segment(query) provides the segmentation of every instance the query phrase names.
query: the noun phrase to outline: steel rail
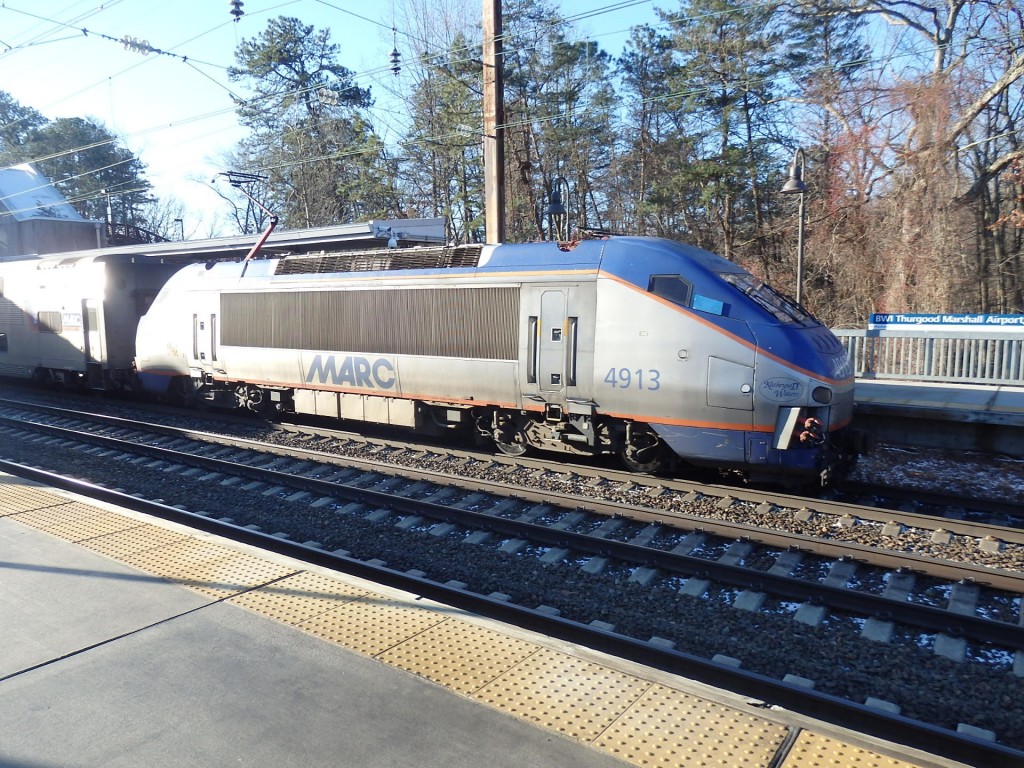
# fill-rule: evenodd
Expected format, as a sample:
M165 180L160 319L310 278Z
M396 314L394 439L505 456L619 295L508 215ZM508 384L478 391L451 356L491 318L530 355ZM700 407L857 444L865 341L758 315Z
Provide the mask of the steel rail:
M963 511L969 513L983 513L993 516L1019 519L1018 528L1024 527L1024 506L1017 500L1000 500L984 498L967 497L947 492L926 491L918 488L885 487L874 484L846 481L836 489L841 495L879 497L890 501L907 502L917 505L930 505L938 507L958 507Z

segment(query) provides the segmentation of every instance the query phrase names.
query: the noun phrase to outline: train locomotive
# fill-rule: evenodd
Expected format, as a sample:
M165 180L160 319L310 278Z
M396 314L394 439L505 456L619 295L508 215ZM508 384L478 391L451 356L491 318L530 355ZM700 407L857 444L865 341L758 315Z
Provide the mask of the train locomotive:
M531 449L582 455L618 454L630 469L647 472L670 471L681 462L739 473L753 481L827 484L849 468L862 446L852 428L854 379L844 346L827 329L797 305L726 259L696 248L657 238L610 236L578 241L406 248L263 258L187 265L169 277L138 324L134 355L138 382L147 391L225 407L244 407L261 414L294 413L406 427L433 434L462 428L490 441L504 454L519 455Z

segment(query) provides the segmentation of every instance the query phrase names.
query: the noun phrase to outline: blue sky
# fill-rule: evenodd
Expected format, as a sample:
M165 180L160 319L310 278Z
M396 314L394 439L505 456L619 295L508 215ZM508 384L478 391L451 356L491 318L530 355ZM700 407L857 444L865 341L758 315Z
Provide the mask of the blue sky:
M381 109L386 109L386 88L393 86L387 58L395 42L391 27L395 20L390 2L373 7L364 0L245 0L241 20L233 22L227 0L51 0L7 0L0 8L0 89L49 118L83 116L96 119L118 135L148 167L148 177L158 195L172 195L188 205L186 229L189 236L206 237L227 213L227 205L210 189L210 181L223 166L218 158L244 134L235 120L226 73L239 40L258 36L271 17L292 15L319 29L328 27L342 51L341 62L356 73L359 84L372 88ZM580 36L595 39L613 55L619 55L632 25L656 20L654 0L562 0L559 4L566 17L583 17L575 24ZM168 54L141 53L128 49L120 42L127 36ZM482 8L480 0L467 0L471 11ZM398 48L404 47L399 33Z

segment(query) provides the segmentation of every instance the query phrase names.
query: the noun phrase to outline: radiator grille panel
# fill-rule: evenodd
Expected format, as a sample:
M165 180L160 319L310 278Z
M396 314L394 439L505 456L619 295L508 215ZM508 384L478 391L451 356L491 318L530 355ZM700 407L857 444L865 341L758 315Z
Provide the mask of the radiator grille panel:
M458 289L404 289L333 291L299 291L264 293L226 293L221 295L222 344L232 346L434 356L443 357L514 360L517 356L519 293L516 287Z
M276 275L290 275L421 269L452 268L458 267L477 268L484 246L480 244L463 244L455 246L423 247L400 249L376 249L368 251L343 252L310 256L291 256L278 262L275 269Z
M0 298L0 324L6 325L24 325L24 313L22 309L12 301Z

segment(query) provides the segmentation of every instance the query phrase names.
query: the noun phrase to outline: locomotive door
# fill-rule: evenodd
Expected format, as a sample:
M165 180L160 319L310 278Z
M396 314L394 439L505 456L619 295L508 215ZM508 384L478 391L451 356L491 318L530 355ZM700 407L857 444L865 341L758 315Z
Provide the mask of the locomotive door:
M193 314L193 352L194 364L206 373L212 372L213 366L217 359L217 316L214 312L208 315Z
M544 290L541 294L538 341L538 363L537 378L540 391L547 394L560 393L564 390L566 294L561 290Z
M576 319L568 316L568 292L565 287L543 286L524 287L524 311L527 333L525 355L525 375L523 384L523 393L527 398L552 403L565 403L566 387L575 386L575 349Z
M82 317L83 349L87 386L92 389L104 389L103 362L103 347L99 324L99 311L98 302L94 299L83 299L82 304Z

